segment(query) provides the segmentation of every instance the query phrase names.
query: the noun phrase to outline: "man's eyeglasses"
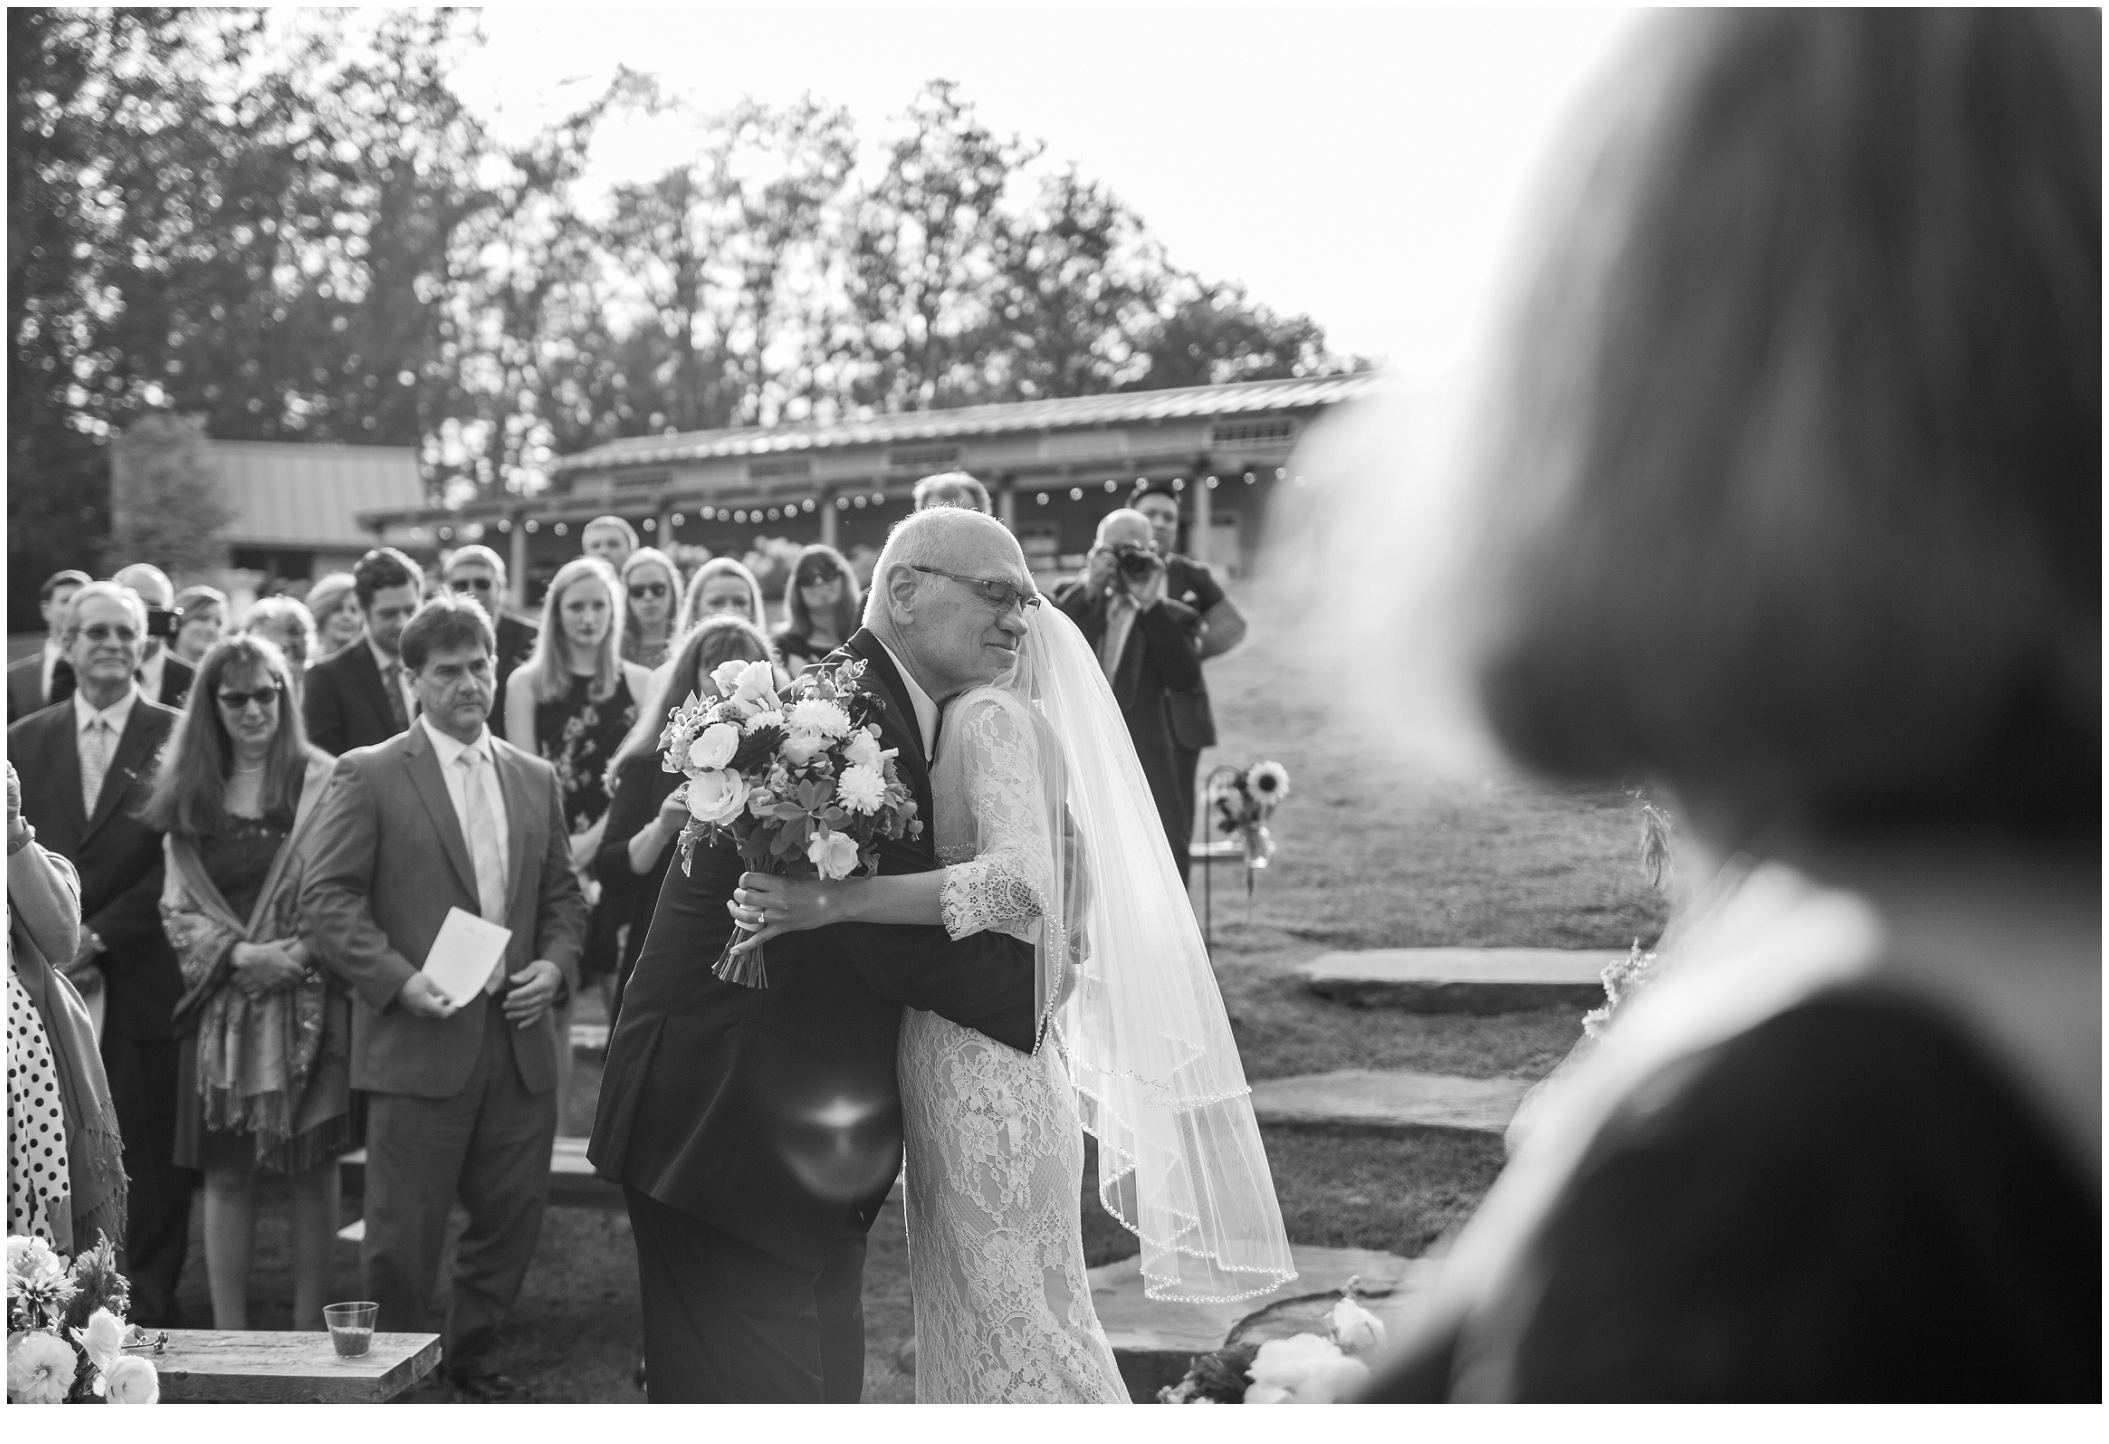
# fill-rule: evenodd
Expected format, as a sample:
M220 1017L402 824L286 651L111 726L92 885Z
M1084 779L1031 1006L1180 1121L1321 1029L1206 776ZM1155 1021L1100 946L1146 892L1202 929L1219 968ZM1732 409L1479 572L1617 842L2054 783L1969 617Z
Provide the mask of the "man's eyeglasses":
M78 629L80 635L95 643L105 642L115 637L118 641L127 643L138 641L140 633L132 626L101 623L85 625Z
M449 580L448 585L451 590L457 592L465 592L473 589L482 592L492 591L494 584L493 578L481 577L472 578L464 577Z
M918 565L910 564L912 570L945 578L965 586L1001 614L1007 614L1014 609L1028 610L1042 605L1042 596L1036 591L1025 590L1005 581L970 577Z
M281 689L276 683L269 687L249 691L231 690L221 690L216 693L219 704L229 712L241 712L252 702L267 708L280 701Z
M668 584L662 582L628 583L627 592L631 598L645 598L657 600L666 596L669 590Z

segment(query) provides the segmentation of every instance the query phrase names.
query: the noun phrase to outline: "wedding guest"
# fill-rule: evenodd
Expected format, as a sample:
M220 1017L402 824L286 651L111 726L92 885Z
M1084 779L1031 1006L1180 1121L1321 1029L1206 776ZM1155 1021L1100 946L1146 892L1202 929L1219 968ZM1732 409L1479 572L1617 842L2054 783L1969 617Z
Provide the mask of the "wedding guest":
M174 655L164 643L163 636L173 636L175 627L175 593L171 581L158 567L137 562L118 571L112 579L116 585L134 590L148 610L148 631L142 643L137 678L147 698L170 708L181 709L195 673L190 663ZM73 696L77 679L69 661L63 659L54 668L51 695L53 703Z
M784 668L794 676L846 642L857 628L862 611L862 595L849 564L833 547L810 544L800 552L785 590L785 623L771 637Z
M359 638L363 630L363 618L356 595L356 580L351 573L330 573L315 582L306 595L305 602L314 620L318 641L316 662L334 655Z
M406 730L414 713L415 696L397 646L404 626L421 602L423 574L417 563L395 548L383 547L368 551L354 567L354 593L364 622L359 645L347 647L309 669L303 702L303 714L308 740L333 756L384 741Z
M175 599L175 607L180 616L172 648L176 656L195 667L227 629L227 599L224 593L210 586L197 585L180 590Z
M8 1234L42 1237L66 1255L94 1246L103 1235L120 1244L125 1237L125 1185L121 1134L86 1003L60 969L75 954L81 918L78 874L66 859L43 848L21 811L20 779L11 761L7 764L9 984Z
M624 660L653 670L664 665L670 656L676 636L673 625L681 588L678 570L670 557L656 548L643 547L632 552L621 568L620 577L625 597L625 619L621 650Z
M8 665L7 672L9 725L51 703L54 669L65 660L59 632L66 608L75 591L92 579L84 572L68 569L51 574L40 587L40 612L47 634L38 652Z
M727 613L739 616L758 628L767 628L762 590L752 572L742 562L730 557L714 557L702 564L689 580L683 603L681 629L683 633L712 616Z
M444 562L442 575L448 590L473 597L493 620L496 645L494 664L496 691L490 714L502 723L506 713L509 677L532 653L538 633L535 623L512 616L505 608L509 596L506 564L494 549L480 544L469 544L456 549Z
M358 1145L349 1081L350 992L315 964L297 910L303 841L330 780L334 759L304 741L290 666L272 642L246 632L227 639L207 654L143 815L165 837L164 927L184 971L185 992L175 1011L179 1035L175 1162L204 1172L204 1242L215 1329L246 1329L259 1177L285 1179L290 1202L294 1329L320 1331L330 1291L340 1156Z
M66 705L47 708L9 727L7 754L22 770L22 813L46 846L78 871L82 923L72 955L59 964L97 1017L98 1045L116 1112L129 1186L124 1246L135 1323L177 1327L175 1293L187 1251L190 1201L198 1176L174 1164L176 1047L172 1016L183 989L182 972L162 929L158 906L163 884L162 837L137 816L151 789L156 758L180 714L145 697L136 677L148 617L138 592L105 580L84 585L73 595L61 633L78 686Z
M994 514L989 492L981 481L964 471L950 471L924 477L916 483L911 493L912 509L918 511L937 506L953 506L988 514Z
M1195 689L1202 678L1197 648L1198 614L1166 596L1167 567L1153 549L1150 522L1136 511L1120 508L1101 520L1083 574L1055 591L1053 602L1074 620L1099 657L1127 725L1182 880L1188 875L1192 816L1192 793L1181 785L1180 760L1170 718L1169 694Z
M1751 11L1686 13L1663 36L1649 112L1616 135L1522 318L1501 453L1488 471L1466 607L1479 697L1495 736L1521 761L1562 780L1659 779L1714 877L1661 944L1656 976L1546 1095L1370 1397L1383 1400L2100 1400L2102 1384L2101 1051L2101 21L2099 11Z
M605 515L596 518L586 524L581 533L582 555L597 557L606 563L618 576L628 558L639 546L639 536L629 521L617 515Z
M291 703L295 711L300 708L304 695L305 675L317 648L314 624L306 606L289 596L274 596L260 599L252 604L244 614L238 633L260 637L276 645L286 662L292 688Z
M684 638L665 677L655 679L650 698L609 764L609 805L606 826L593 861L594 875L602 889L602 908L619 919L623 932L618 967L607 990L607 1015L613 1023L625 984L645 941L677 837L688 815L685 803L672 796L685 777L663 769L659 740L669 714L693 695L706 700L720 696L710 673L726 660L772 661L769 643L752 624L737 616L721 615L704 621Z
M1215 579L1209 567L1177 552L1181 513L1179 492L1162 479L1140 481L1130 494L1129 506L1150 521L1154 548L1166 564L1166 595L1199 615L1198 658L1203 662L1227 652L1245 638L1246 620ZM1183 810L1189 819L1194 815L1196 778L1201 750L1214 745L1217 739L1204 671L1202 683L1189 691L1168 692L1167 707L1174 745L1176 770L1184 796Z
M450 593L423 605L401 633L401 651L418 693L420 719L401 736L338 759L330 791L311 825L300 905L305 937L318 959L355 990L351 1084L368 1094L363 1293L380 1304L380 1330L426 1332L454 1203L466 1210L444 1324L444 1373L473 1400L517 1399L527 1391L495 1368L493 1345L533 1258L546 1201L558 1104L554 998L572 985L585 918L566 844L562 803L552 768L494 737L487 725L494 639L486 614L471 599ZM481 990L459 1006L419 969L455 907L510 930L504 953Z

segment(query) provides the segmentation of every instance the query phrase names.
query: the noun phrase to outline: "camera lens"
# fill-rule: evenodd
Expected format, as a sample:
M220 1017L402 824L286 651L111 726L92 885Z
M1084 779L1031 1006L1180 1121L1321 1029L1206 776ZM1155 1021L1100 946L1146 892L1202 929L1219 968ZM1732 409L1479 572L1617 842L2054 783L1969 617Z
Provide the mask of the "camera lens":
M1128 578L1140 580L1148 577L1152 571L1154 558L1151 553L1140 548L1126 547L1119 552L1118 563L1121 573Z

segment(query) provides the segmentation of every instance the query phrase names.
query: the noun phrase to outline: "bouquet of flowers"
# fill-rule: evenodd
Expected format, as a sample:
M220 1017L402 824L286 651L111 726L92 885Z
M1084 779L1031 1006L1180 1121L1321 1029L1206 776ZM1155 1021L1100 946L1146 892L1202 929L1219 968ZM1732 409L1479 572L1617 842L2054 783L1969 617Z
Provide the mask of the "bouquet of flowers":
M1263 761L1245 770L1227 766L1214 769L1208 780L1208 800L1223 834L1239 838L1245 860L1248 899L1253 889L1255 872L1268 866L1274 853L1274 843L1266 823L1276 807L1290 794L1288 771L1277 762Z
M1327 1335L1301 1333L1256 1344L1244 1343L1196 1357L1181 1384L1159 1390L1158 1402L1172 1404L1229 1404L1336 1403L1369 1381L1367 1359L1382 1351L1386 1341L1386 1325L1355 1300L1356 1280L1351 1279L1325 1320Z
M129 1285L115 1267L115 1245L105 1236L69 1263L42 1238L11 1235L6 1240L8 1331L7 1354L7 1402L34 1404L77 1403L151 1404L159 1401L158 1374L152 1362L128 1350L157 1347L136 1327L127 1327L122 1319L129 1303Z
M690 818L679 838L683 872L689 872L697 840L733 841L749 870L833 880L876 869L878 840L920 836L922 825L913 796L897 774L894 749L880 749L877 717L885 702L859 685L866 663L859 661L809 669L779 698L770 663L729 661L711 674L721 698L712 702L694 700L671 715L661 739L663 766L688 778L683 785ZM768 986L760 947L734 954L741 937L736 931L713 970L724 980L758 988Z

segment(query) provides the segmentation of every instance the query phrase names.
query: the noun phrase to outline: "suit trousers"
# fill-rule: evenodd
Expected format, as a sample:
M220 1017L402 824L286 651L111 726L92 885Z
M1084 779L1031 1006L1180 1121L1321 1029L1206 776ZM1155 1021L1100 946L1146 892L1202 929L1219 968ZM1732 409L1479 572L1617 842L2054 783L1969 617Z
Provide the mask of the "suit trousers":
M558 1120L557 1093L530 1094L521 1081L513 1054L513 1031L494 998L488 1003L485 1030L469 1081L458 1095L440 1100L374 1091L369 1098L362 1262L366 1297L379 1303L377 1328L384 1331L434 1332L430 1323L451 1205L458 1197L469 1218L457 1247L453 1281L444 1321L444 1359L449 1372L479 1372L481 1356L512 1309L535 1249L547 1201L551 1152Z
M857 1403L862 1396L865 1330L860 1296L867 1236L848 1219L826 1266L817 1272L797 1267L625 1185L638 1258L644 1318L647 1390L650 1403Z
M172 1039L136 1039L126 1036L113 1008L99 1048L109 1084L119 1127L128 1188L125 1237L123 1270L132 1286L130 1320L144 1326L179 1327L175 1293L186 1261L192 1196L201 1179L199 1171L174 1164L178 1103L178 1042Z
M1174 834L1173 845L1182 883L1189 879L1191 860L1190 847L1193 835L1197 777L1200 749L1188 748L1174 738L1174 773L1181 787L1179 809L1185 820L1183 845L1179 834ZM1205 819L1201 831L1204 841L1212 840L1212 828Z

